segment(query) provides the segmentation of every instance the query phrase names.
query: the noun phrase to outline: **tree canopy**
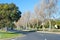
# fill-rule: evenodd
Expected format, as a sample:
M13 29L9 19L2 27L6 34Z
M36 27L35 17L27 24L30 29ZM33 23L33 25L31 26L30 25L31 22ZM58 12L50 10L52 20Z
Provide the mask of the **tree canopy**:
M13 23L14 21L18 21L18 20L21 16L21 11L19 11L18 7L14 4L13 3L9 4L5 3L7 4L0 4L0 28L3 27L10 27Z

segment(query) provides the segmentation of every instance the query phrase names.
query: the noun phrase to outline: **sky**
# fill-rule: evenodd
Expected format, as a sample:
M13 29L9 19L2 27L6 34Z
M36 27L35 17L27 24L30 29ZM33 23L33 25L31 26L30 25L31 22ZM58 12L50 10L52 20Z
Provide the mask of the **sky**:
M17 5L15 6L18 6L20 11L23 13L26 11L29 11L34 12L34 6L40 2L42 0L0 0L0 3L13 3ZM60 8L60 0L58 1L58 5ZM57 15L58 15L58 14L57 13ZM59 17L60 17L60 16L59 15Z
M28 11L32 11L33 13L34 7L40 0L0 0L0 3L13 3L17 5L15 6L18 6L20 11L23 13L23 12Z

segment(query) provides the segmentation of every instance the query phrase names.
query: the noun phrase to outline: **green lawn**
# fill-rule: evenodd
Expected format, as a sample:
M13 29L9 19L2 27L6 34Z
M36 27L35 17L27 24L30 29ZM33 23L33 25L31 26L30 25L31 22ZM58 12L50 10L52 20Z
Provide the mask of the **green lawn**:
M0 32L0 39L11 38L18 37L16 36L21 36L23 35L19 33L18 35L18 33L6 32Z

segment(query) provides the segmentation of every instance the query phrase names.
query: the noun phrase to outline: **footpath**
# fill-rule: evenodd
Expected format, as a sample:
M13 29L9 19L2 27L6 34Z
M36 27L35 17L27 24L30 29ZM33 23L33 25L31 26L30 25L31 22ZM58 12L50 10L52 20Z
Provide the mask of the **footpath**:
M47 33L56 34L60 34L60 32L55 32L43 31L36 31L42 33Z

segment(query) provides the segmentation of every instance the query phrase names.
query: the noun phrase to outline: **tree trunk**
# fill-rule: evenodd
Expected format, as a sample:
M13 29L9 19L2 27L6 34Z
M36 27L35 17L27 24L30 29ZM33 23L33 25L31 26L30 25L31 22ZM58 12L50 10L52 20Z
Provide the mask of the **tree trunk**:
M27 21L26 23L26 31L27 29Z
M30 31L30 23L28 21L28 28Z
M37 31L38 29L38 19L37 21Z
M42 28L44 32L45 27L44 29L44 23L42 23Z
M49 24L49 31L51 31L51 22L52 21L48 20Z

